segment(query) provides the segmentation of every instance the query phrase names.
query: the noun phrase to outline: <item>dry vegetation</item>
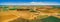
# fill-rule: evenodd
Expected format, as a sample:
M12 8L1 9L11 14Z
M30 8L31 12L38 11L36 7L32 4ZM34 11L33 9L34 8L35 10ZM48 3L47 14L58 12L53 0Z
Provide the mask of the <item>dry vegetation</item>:
M49 10L47 8L49 8L47 7L47 8L42 8L42 9L41 8L39 9L37 8L37 12L35 12L36 11L36 8L34 9L32 7L34 7L34 6L28 6L28 7L26 6L27 8L24 8L25 6L22 6L24 9L27 9L29 7L29 9L33 9L34 11L30 12L31 10L30 11L25 11L23 10L23 11L18 11L14 9L13 10L3 11L2 10L0 11L0 17L1 17L1 20L2 22L8 22L8 21L12 21L18 18L23 18L24 19L32 20L32 19L42 19L42 18L47 18L48 16L55 16L57 17L60 18L60 16L57 16L58 12L59 12L59 10L55 10L55 9L49 9ZM36 6L36 7L39 7L39 6ZM10 6L12 8L12 7ZM44 7L45 7L45 6ZM31 7L31 8L30 7ZM10 8L9 8L10 9ZM60 14L60 13L59 14Z

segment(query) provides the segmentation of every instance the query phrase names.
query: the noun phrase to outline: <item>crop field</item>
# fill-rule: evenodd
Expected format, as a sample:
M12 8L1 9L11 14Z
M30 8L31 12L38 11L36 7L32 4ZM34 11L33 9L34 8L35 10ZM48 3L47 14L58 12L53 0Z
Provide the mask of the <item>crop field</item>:
M11 5L13 6L9 5L1 5L0 8L0 22L60 22L60 6L58 5L41 5L35 6L37 5L33 6L35 5L29 6L21 6L17 5L19 6L15 6Z

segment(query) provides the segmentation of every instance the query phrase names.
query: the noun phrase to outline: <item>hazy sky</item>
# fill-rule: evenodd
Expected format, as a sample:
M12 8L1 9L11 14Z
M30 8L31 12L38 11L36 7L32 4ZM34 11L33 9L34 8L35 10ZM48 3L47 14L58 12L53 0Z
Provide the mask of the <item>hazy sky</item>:
M0 0L0 5L60 5L60 0Z

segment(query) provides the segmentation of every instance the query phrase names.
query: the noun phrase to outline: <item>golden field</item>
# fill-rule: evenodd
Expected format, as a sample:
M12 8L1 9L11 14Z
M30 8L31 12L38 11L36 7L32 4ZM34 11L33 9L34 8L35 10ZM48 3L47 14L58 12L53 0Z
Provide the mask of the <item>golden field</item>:
M44 8L40 9L42 8L37 8L38 7L37 5L36 8L35 8L34 6L28 6L28 7L22 6L22 8L26 9L29 7L30 7L35 11L36 11L36 10L37 9L37 11L37 12L29 12L31 11L26 10L18 11L20 10L16 11L18 10L14 10L2 11L1 9L0 14L1 22L7 22L12 21L18 18L22 18L30 20L35 19L37 19L37 16L43 16L45 17L42 18L45 18L49 16L54 16L60 18L60 16L56 16L59 14L60 14L60 13L57 12L60 12L60 10L56 9L49 9L48 11L47 7L48 9L48 6L44 6ZM9 10L11 8L13 8L13 6L9 6ZM48 15L46 16L43 15ZM24 8L24 7L25 7L26 8ZM32 7L33 7L34 8L32 8ZM18 7L18 9L19 9L19 8ZM29 8L29 9L30 9L31 8Z

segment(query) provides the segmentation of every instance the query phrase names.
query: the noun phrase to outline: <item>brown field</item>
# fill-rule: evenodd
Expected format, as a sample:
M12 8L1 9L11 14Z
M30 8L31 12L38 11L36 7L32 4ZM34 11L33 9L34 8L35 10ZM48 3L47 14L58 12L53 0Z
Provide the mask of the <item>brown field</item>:
M1 16L1 21L6 22L14 20L20 17L24 18L25 19L35 19L33 18L38 16L34 15L34 13L33 12L25 11L7 11L5 12L0 12ZM39 15L45 15L45 14L49 16L51 15L51 12L50 14L41 12ZM57 14L56 13L54 14L52 13L52 16L54 16L58 17L59 19L60 16L56 16Z
M30 20L35 18L34 17L46 15L50 16L54 16L60 18L60 16L57 16L58 12L57 14L58 10L57 11L51 10L50 11L54 13L50 13L42 12L42 11L46 9L42 9L40 13L40 10L39 13L38 12L36 13L35 12L23 11L11 10L6 11L4 12L2 11L0 12L1 22L6 22L14 20L18 18L22 18ZM39 15L37 15L35 14L39 14ZM59 14L60 14L60 13L59 12Z

